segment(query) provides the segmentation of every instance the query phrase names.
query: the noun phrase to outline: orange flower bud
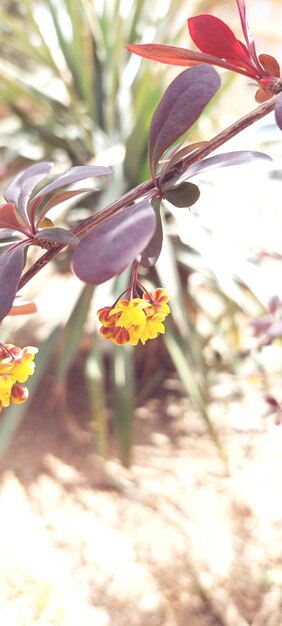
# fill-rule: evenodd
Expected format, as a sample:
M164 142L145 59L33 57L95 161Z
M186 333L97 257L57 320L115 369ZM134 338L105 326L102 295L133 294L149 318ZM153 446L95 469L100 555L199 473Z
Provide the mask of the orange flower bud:
M107 306L99 310L98 310L97 314L100 322L102 323L104 327L114 327L116 323L118 316L119 315L113 314L115 315L110 315L112 308L113 307Z
M29 395L28 389L24 386L18 383L16 383L15 385L14 383L11 393L11 401L15 404L20 404L27 400L27 399Z
M113 331L112 338L113 342L118 345L124 345L130 342L130 335L127 329L119 327L115 327Z

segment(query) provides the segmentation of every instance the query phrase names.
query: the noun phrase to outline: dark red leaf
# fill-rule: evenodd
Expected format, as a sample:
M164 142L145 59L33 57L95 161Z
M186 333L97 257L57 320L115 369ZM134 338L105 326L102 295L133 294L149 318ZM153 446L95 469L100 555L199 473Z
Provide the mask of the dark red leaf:
M134 259L140 255L152 237L156 224L155 213L148 199L134 205L127 207L98 225L78 244L73 256L73 269L76 275L86 283L95 284L100 284L123 271Z
M149 132L149 160L152 174L155 178L158 162L163 153L186 131L191 127L198 118L205 107L218 90L220 86L220 79L217 73L212 67L200 66L196 66L182 72L169 86L159 104L153 116Z
M202 52L237 63L247 68L254 67L246 48L242 42L238 41L232 31L223 21L216 17L208 14L202 14L188 19L188 26L191 38L195 44Z
M14 230L19 230L20 232L24 232L24 228L22 224L18 219L16 213L15 205L12 203L6 203L0 207L0 229L4 228L8 228Z
M260 69L260 64L257 55L254 41L247 22L245 0L236 0L239 13L241 22L242 29L250 56L257 67Z
M171 65L189 67L200 64L213 65L227 69L231 71L236 72L257 80L258 78L258 70L249 64L245 66L242 60L238 66L238 58L233 62L225 60L213 55L178 47L159 44L135 44L126 46L129 51L148 59ZM246 49L243 43L239 42L238 43L245 56L247 53Z
M0 256L0 284L1 288L0 305L0 321L7 315L11 308L14 300L24 264L24 255L25 243L12 248Z
M145 58L161 62L165 64L180 66L190 66L202 64L208 64L212 65L217 64L218 58L211 55L206 55L201 52L189 50L189 49L161 44L135 44L126 46L127 50ZM221 66L225 67L224 62Z

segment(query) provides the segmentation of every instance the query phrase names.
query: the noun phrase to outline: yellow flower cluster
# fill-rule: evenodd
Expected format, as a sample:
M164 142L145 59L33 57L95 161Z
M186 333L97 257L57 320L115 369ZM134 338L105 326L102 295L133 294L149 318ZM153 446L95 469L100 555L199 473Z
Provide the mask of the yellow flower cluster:
M38 350L36 347L29 346L22 349L12 344L0 344L0 413L3 407L8 407L11 403L20 404L28 398L28 389L22 384L33 374L35 366L34 362L34 357Z
M104 307L98 311L98 316L102 326L99 331L104 338L111 339L116 345L123 345L129 343L136 346L140 340L143 345L148 339L152 339L165 332L165 328L163 322L166 316L170 313L170 309L167 303L169 298L166 290L158 288L151 292L144 292L142 298L136 298L119 300L113 307Z

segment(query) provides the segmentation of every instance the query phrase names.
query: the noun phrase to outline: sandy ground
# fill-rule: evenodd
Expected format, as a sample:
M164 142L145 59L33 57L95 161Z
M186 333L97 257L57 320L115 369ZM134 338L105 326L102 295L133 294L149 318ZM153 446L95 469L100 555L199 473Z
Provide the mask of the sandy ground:
M214 446L186 399L181 406L170 399L167 403L157 399L150 400L142 411L137 412L132 467L130 471L122 468L116 458L106 463L99 460L93 452L93 443L80 444L67 435L56 415L45 417L36 411L26 419L0 465L1 477L0 518L1 522L0 556L0 624L8 626L282 626L282 507L281 486L282 464L282 428L269 421L264 427L243 431L227 425L221 428L221 437L229 458L228 474Z

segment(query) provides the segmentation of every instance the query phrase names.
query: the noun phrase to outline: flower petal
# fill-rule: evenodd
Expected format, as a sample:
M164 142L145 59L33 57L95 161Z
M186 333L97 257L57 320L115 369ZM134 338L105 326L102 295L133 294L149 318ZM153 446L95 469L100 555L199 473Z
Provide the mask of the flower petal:
M124 345L130 342L130 335L127 329L125 328L115 327L112 332L111 334L111 338L113 342L117 345Z
M16 316L21 315L32 314L37 312L37 308L35 303L33 302L25 301L19 302L21 301L17 301L17 295L16 298L12 307L8 314L10 316Z
M20 404L26 401L29 395L28 389L24 386L18 383L15 383L12 388L11 393L11 401L15 404Z

